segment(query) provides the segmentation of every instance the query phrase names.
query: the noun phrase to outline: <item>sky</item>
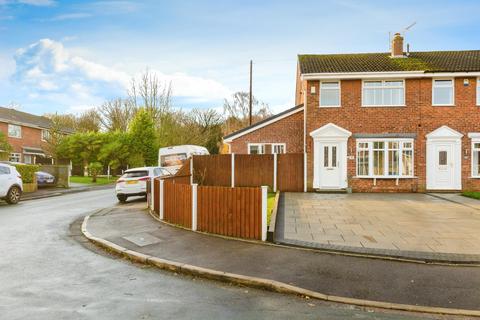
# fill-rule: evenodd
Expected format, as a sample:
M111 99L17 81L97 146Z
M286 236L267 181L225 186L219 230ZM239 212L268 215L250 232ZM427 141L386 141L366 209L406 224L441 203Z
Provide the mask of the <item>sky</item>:
M132 80L148 70L155 73L164 84L171 84L174 107L186 110L194 108L214 108L221 110L224 99L239 91L249 91L249 60L253 60L253 92L256 98L268 104L275 113L294 106L295 75L298 53L331 53L386 52L389 47L389 32L400 32L411 23L417 22L404 36L412 51L455 50L480 49L480 1L366 1L339 0L293 1L272 0L256 1L198 1L191 0L173 1L122 1L0 0L0 106L14 106L23 111L41 115L47 113L78 113L99 106L106 100L125 96Z

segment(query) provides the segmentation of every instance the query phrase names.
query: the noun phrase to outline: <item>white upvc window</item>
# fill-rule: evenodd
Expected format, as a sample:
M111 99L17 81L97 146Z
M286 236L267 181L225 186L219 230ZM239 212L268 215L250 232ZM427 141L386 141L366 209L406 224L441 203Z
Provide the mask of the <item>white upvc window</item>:
M480 139L472 139L472 177L479 178L480 178Z
M14 162L21 162L21 154L19 153L11 153L9 159L9 161Z
M8 124L8 136L11 137L17 138L21 138L22 136L21 126L12 124Z
M362 86L362 107L380 107L387 106L385 107L405 106L405 80L364 80Z
M50 133L48 129L42 129L41 134L41 140L44 141L48 141L50 138Z
M265 152L265 145L263 144L255 143L252 143L248 144L248 154L264 154Z
M340 81L322 81L320 84L320 107L340 107L341 101L340 85Z
M357 177L380 178L406 178L413 177L413 139L357 139Z
M432 105L437 106L454 106L454 79L433 79L432 84Z
M476 94L477 106L480 106L480 78L478 78L477 81L476 90Z
M284 143L273 143L271 146L273 155L274 154L281 154L286 153L286 144Z

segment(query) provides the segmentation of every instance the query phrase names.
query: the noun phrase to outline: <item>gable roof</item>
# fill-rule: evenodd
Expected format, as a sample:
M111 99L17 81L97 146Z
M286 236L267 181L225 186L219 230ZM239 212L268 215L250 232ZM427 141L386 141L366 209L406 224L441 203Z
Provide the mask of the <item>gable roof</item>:
M260 121L251 125L224 136L224 142L230 142L237 138L275 122L291 115L300 111L303 111L303 103L294 107L267 118Z
M409 57L391 58L391 53L370 53L348 54L303 54L298 56L300 71L302 74L315 73L333 73L368 72L398 72L413 71L436 72L469 72L480 71L480 50L472 50L468 51L442 51L420 52L410 52Z
M32 114L20 111L10 108L0 107L0 122L6 122L14 124L18 124L31 127L49 129L52 125L52 121L48 118L43 116L39 116ZM70 129L64 129L63 131L66 133L71 133L74 131Z

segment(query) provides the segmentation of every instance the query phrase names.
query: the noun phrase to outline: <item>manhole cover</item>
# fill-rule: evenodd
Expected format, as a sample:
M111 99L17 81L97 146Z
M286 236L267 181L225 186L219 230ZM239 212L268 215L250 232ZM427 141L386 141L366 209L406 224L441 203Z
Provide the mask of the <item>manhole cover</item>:
M139 233L132 235L123 237L123 239L124 239L133 243L136 245L141 247L161 242L162 240L151 235L147 233Z

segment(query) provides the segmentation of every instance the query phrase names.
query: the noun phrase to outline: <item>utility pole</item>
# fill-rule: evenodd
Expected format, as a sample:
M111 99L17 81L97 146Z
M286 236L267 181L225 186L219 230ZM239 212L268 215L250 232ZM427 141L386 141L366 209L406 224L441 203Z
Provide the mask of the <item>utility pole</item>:
M249 102L249 124L251 127L252 123L252 87L252 70L253 62L254 61L250 60L250 77Z

